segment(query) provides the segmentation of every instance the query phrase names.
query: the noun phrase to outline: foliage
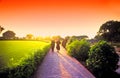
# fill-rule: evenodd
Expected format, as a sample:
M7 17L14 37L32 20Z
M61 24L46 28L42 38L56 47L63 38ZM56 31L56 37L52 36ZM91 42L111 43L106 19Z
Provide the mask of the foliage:
M12 31L9 30L3 33L3 38L6 39L14 39L16 34Z
M117 67L118 59L119 58L115 51L113 47L112 47L108 44L106 43L108 42L102 41L99 42L93 46L92 47L90 50L89 55L89 57L87 61L86 60L88 68L92 71L97 78L108 78L108 77L110 73L115 71Z
M62 40L63 38L59 35L55 36L52 36L52 40L59 41L57 40Z
M24 49L23 50L21 49L21 54L17 48L18 48L17 46L15 49L16 51L14 52L16 53L13 53L11 52L14 58L12 63L9 65L6 64L6 67L1 68L0 71L0 77L3 78L30 78L30 77L36 69L37 65L40 64L48 51L50 47L49 43L42 42L30 41L14 41L16 42L12 41L7 41L9 42L4 41L0 42L3 44L3 42L5 43L5 42L7 43L6 44L11 42L12 43L10 44L15 43L18 45L16 46L20 45L18 46ZM26 46L24 45L23 45L25 42L27 46L26 47L25 49L24 47ZM9 54L5 56L8 56L10 59L9 55ZM20 43L21 43L23 44L21 45ZM28 45L32 44L31 45L31 46ZM19 57L23 56L22 57L22 58ZM40 46L41 43L41 48ZM29 46L29 51L28 49ZM12 50L14 51L13 48ZM8 62L7 59L6 61ZM13 46L15 47L15 45ZM15 57L14 55L15 54Z
M108 21L102 25L99 30L97 35L96 36L97 39L102 39L113 42L120 42L120 38L119 40L120 36L120 22L118 21Z
M1 58L4 63L4 65L2 66L12 67L20 63L22 59L29 57L30 54L31 56L31 52L33 55L34 53L35 52L40 49L44 48L46 45L50 44L50 43L38 41L17 41L13 40L15 41L6 40L4 41L0 41L0 52Z
M69 44L75 40L79 40L86 39L89 37L85 35L80 35L82 36L72 36L69 38L67 39L69 39L67 44Z
M81 41L77 40L76 40L72 42L68 45L67 44L67 48L68 54L74 57L78 60L81 61L85 61L88 57L88 52L90 48L90 44L84 39L80 40Z
M67 45L68 45L73 42L73 41L78 40L75 36L71 36L73 37L70 37L67 43Z
M31 34L27 34L26 37L26 39L33 39L34 36Z
M4 29L4 28L0 26L0 34Z

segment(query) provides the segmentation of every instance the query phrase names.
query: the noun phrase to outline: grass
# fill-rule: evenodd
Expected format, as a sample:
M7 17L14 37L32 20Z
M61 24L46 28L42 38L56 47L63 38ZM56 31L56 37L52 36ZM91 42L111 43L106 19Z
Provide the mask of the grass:
M0 41L0 78L31 78L31 77L36 69L37 69L37 66L42 63L42 61L49 50L50 48L50 42L38 41L23 41L17 40L19 41L11 40L13 41L8 40L10 41Z
M14 67L18 65L25 59L32 55L39 50L43 49L45 46L49 44L49 43L38 41L0 41L0 67L3 68L10 67L8 68Z

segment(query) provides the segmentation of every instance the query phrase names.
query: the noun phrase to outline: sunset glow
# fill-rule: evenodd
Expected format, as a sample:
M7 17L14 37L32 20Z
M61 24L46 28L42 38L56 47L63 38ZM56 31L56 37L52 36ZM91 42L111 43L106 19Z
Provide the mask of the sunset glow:
M59 35L63 36L72 35L87 35L91 38L94 37L102 24L109 20L120 20L120 0L0 0L0 25L4 27L7 30L11 30L15 32L16 34L16 36L24 36L27 34L31 33L35 35L36 36L48 36Z

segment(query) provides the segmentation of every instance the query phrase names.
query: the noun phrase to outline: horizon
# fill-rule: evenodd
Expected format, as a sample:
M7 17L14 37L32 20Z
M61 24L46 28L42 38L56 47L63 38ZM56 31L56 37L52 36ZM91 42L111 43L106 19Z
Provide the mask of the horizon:
M59 35L63 37L68 36L77 35L75 36L86 35L90 38L94 38L94 37L97 33L101 25L106 22L110 20L115 20L119 21L120 14L120 11L118 7L120 7L120 1L116 0L0 0L0 25L6 29L1 33L3 33L8 30L14 31L16 34L16 36L23 37L27 35L25 34L32 34L36 36L50 36Z

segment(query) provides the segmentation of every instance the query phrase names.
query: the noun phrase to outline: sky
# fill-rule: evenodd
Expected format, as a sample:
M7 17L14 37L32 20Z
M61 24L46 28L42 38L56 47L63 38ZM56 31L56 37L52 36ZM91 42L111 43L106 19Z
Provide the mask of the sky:
M36 36L46 36L61 35L62 37L65 36L70 35L68 36L77 35L75 36L82 35L87 35L90 37L88 38L93 38L95 36L99 29L101 25L107 21L112 20L119 21L120 19L120 0L0 0L0 25L6 29L2 32L4 32L8 30L11 30L15 32L17 37L18 36L21 37L26 36L26 34L32 34Z

